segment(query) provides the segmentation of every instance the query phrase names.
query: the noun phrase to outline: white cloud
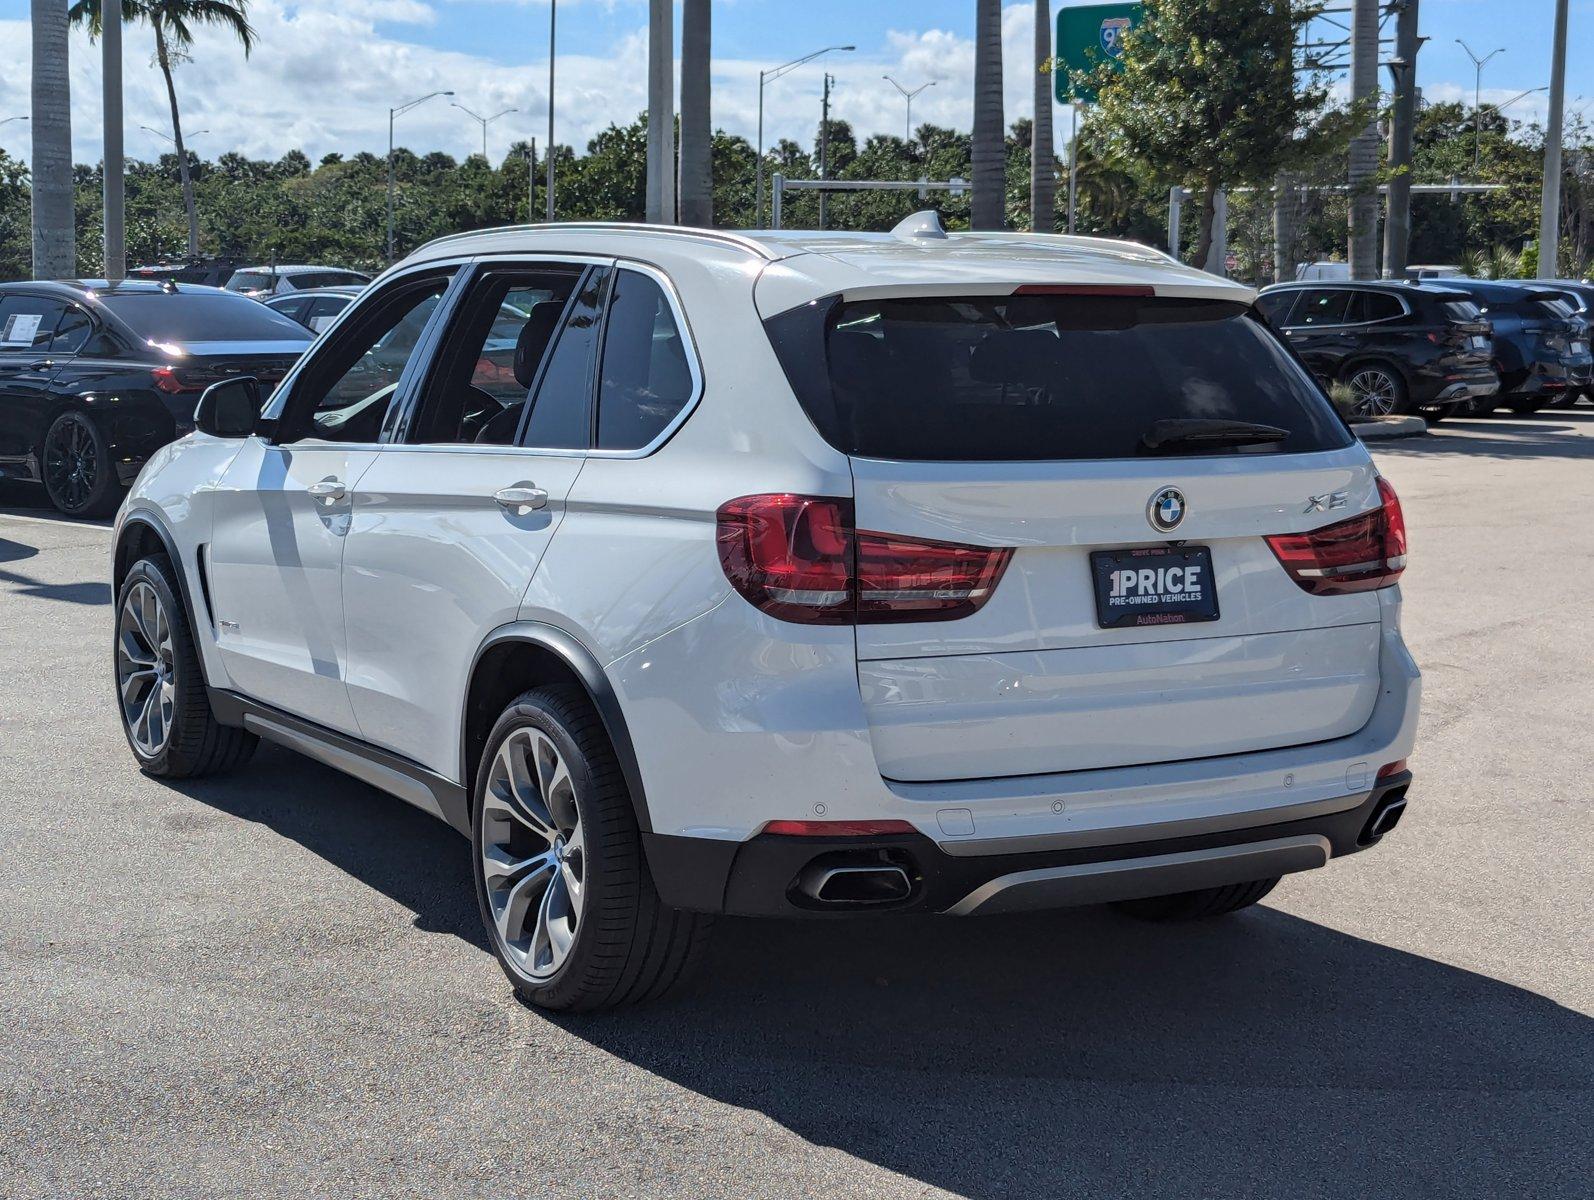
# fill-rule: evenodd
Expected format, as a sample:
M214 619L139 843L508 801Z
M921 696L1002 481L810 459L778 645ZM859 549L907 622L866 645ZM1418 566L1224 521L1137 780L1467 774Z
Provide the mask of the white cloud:
M545 0L505 0L502 10L504 54L521 50L527 57L511 62L426 45L437 30L463 18L448 0L254 0L250 12L260 40L249 59L223 32L200 27L191 60L177 68L177 84L186 129L209 129L192 143L207 158L228 150L271 159L297 147L315 160L327 153L386 152L387 108L431 91L453 89L459 101L484 114L511 106L521 110L491 126L490 152L500 158L512 141L546 134ZM931 27L891 31L876 53L834 53L767 86L765 98L765 144L785 136L808 146L818 125L823 71L834 74L833 114L851 123L858 136L903 130L904 102L882 75L889 73L910 88L934 80L913 102L913 119L967 130L972 118L973 39ZM634 13L634 25L607 56L559 55L557 139L583 152L588 139L611 122L626 123L645 107L646 12L638 0L583 0L590 5ZM149 160L167 146L138 127L170 128L163 83L152 62L148 27L133 25L124 34L128 154ZM397 143L422 152L439 149L459 157L480 146L479 126L439 97L398 119ZM757 126L759 70L771 62L715 58L713 116L715 125L753 140ZM1009 123L1032 112L1033 7L1013 2L1003 12L1005 117ZM96 161L100 155L99 48L78 31L72 38L74 142L78 162ZM0 21L0 117L29 111L29 33L26 21ZM26 158L28 126L19 122L0 128L0 145ZM1543 96L1530 96L1507 111L1517 118L1543 117ZM1060 147L1067 136L1068 116L1059 109L1054 125ZM1427 88L1435 100L1455 90L1451 84Z

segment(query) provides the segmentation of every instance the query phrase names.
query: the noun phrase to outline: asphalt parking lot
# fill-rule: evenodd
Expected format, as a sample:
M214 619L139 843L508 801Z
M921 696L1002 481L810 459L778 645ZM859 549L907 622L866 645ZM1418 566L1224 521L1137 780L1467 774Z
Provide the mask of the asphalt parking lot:
M1031 917L832 924L722 922L706 978L678 1001L597 1017L551 1019L517 1004L479 934L465 841L415 811L292 753L265 747L244 774L171 786L135 771L110 702L108 528L56 520L30 490L0 492L0 1196L1056 1196L1589 1196L1594 1185L1594 784L1593 692L1594 408L1538 416L1459 422L1375 453L1404 500L1414 550L1406 581L1406 635L1427 677L1411 807L1401 828L1375 851L1284 882L1258 910L1201 927L1151 928L1095 909Z

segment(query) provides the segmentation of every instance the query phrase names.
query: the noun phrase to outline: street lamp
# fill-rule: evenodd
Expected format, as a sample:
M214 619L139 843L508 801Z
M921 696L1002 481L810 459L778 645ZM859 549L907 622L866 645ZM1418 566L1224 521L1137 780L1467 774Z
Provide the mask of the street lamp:
M756 169L755 227L761 227L763 223L764 200L763 155L764 144L763 135L764 89L766 84L823 55L832 52L847 52L856 50L855 45L839 45L826 47L772 69L759 71L758 129L758 151Z
M28 115L17 115L0 119L0 125L6 124L12 121L27 121L31 119Z
M1475 154L1474 171L1478 171L1481 160L1481 127L1479 121L1479 114L1481 106L1481 73L1484 65L1497 54L1504 52L1504 48L1499 48L1480 58L1472 50L1461 38L1455 38L1456 43L1461 46L1475 64L1475 93L1474 114L1475 136Z
M482 157L487 160L487 128L489 124L502 116L521 111L513 106L491 116L484 117L456 101L451 101L451 106L458 108L466 113L480 124L482 135Z
M387 224L386 228L387 256L389 264L393 262L395 247L394 220L395 189L394 166L394 126L396 117L437 96L453 96L454 92L450 90L436 91L389 109L389 144L387 158L387 191L386 206Z
M904 99L906 104L905 131L905 141L912 141L911 126L911 107L912 99L921 92L936 85L936 81L931 81L911 90L906 89L890 75L881 76L894 87Z
M1493 106L1497 112L1501 112L1510 105L1513 104L1531 94L1545 92L1549 90L1548 85L1545 85L1528 89L1505 101Z
M167 141L175 146L176 142L173 136L162 131L146 125L140 125L139 128ZM192 130L186 135L189 139L212 132L207 129Z

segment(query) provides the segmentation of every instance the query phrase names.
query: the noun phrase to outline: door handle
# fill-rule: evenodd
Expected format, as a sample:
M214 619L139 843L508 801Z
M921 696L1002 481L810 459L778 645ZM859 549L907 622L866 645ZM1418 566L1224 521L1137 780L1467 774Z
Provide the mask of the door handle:
M333 479L327 479L310 484L307 488L308 494L318 500L322 500L328 503L339 501L346 496L346 485L341 481Z
M54 365L54 360L48 359L39 360L29 364L27 369L31 371L43 371L53 369Z
M546 507L549 496L547 491L528 484L503 488L494 493L493 498L502 508L518 510L534 510Z

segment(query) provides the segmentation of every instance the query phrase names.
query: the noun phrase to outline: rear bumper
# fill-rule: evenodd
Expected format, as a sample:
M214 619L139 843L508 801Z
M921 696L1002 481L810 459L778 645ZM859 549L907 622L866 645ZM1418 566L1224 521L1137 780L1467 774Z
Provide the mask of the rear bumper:
M997 853L953 853L921 833L845 839L760 835L741 843L653 834L643 836L649 866L662 898L680 907L748 916L815 917L899 913L977 915L1091 904L1160 895L1278 876L1315 868L1376 843L1375 819L1404 800L1412 777L1408 771L1383 780L1369 792L1344 798L1343 807L1309 816L1220 831L1126 842L1008 849ZM882 903L823 903L804 894L799 881L816 866L880 866L901 868L912 885L905 898Z

